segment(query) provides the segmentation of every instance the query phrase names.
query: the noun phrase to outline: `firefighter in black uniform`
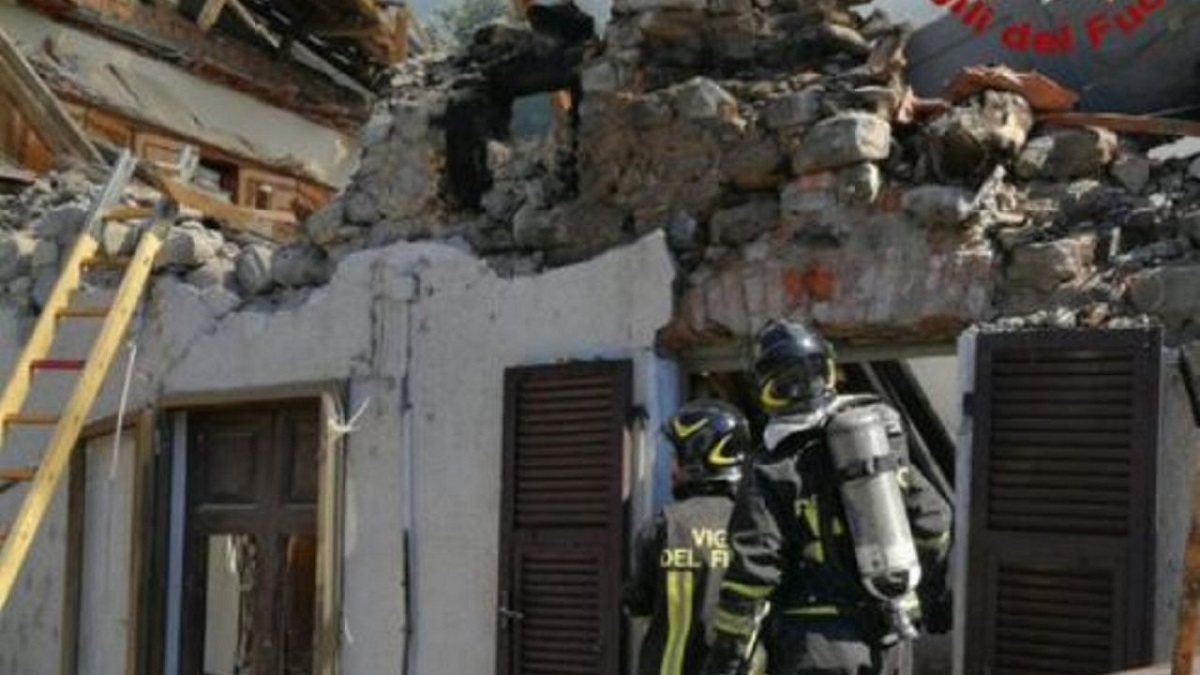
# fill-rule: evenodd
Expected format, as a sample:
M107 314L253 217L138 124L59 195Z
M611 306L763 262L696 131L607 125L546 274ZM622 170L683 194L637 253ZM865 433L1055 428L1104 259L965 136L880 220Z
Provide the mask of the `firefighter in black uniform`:
M702 675L733 675L741 669L747 652L761 629L771 675L907 675L912 669L908 644L921 620L918 587L921 567L946 560L952 515L948 503L907 460L907 449L897 413L874 397L838 397L834 388L835 372L832 348L821 336L798 323L771 320L755 336L753 369L761 406L769 416L761 450L741 486L728 529L733 559L721 586L719 605L712 622L717 634Z
M694 675L702 665L713 635L709 625L722 575L731 561L725 530L733 507L734 488L741 477L741 466L750 446L750 433L743 415L736 407L717 400L699 400L684 404L666 424L663 431L674 447L671 481L675 502L664 507L637 535L633 571L624 591L624 604L631 616L651 618L640 653L638 675Z

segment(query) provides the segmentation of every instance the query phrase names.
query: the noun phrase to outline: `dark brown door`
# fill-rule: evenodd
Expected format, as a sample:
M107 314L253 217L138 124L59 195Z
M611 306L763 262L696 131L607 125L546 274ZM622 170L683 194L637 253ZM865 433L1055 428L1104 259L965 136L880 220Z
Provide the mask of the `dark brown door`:
M1150 654L1150 614L1159 377L1160 337L1156 331L1057 331L980 335L976 352L966 635L968 675L1094 675L1146 664Z
M311 675L315 586L318 419L319 407L316 401L289 403L194 412L188 414L188 495L183 668L187 675Z
M623 464L625 423L630 407L631 366L627 361L509 369L506 375L504 477L501 523L501 555L498 624L498 675L618 675L621 661L619 588L624 556Z

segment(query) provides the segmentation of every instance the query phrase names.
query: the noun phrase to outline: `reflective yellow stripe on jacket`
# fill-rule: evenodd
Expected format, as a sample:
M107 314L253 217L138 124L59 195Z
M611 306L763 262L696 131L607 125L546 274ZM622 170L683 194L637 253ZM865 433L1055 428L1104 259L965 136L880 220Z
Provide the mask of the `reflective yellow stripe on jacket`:
M798 515L803 518L809 530L812 539L803 549L802 556L818 564L823 564L825 560L825 552L820 533L820 515L815 497L801 499L797 501L796 507L798 511Z
M694 576L690 571L670 570L666 574L666 580L668 619L668 632L659 675L683 675L683 666L692 623L694 583Z
M820 617L830 617L839 616L841 613L838 607L833 605L811 605L813 606L798 607L785 610L784 614L791 616Z

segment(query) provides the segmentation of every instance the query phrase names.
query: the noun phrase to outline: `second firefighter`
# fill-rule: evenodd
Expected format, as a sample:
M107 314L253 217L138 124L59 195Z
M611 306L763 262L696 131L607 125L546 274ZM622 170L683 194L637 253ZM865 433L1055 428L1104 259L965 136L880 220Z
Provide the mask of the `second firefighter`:
M638 675L694 675L702 665L712 638L710 619L717 600L720 581L731 560L726 528L733 506L733 497L750 444L748 425L740 412L732 406L716 400L699 400L684 405L666 424L664 432L673 447L672 490L675 502L664 507L638 534L631 578L625 589L625 606L631 615L651 619L640 653Z

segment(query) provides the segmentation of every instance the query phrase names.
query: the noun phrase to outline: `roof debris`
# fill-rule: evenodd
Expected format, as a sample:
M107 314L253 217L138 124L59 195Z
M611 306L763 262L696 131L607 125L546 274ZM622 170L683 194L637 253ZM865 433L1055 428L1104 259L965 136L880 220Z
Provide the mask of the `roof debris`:
M1035 72L1018 72L1003 66L975 66L964 68L947 86L945 96L953 103L958 103L986 90L1006 91L1020 94L1036 112L1063 112L1073 110L1079 101L1078 95L1042 74Z

